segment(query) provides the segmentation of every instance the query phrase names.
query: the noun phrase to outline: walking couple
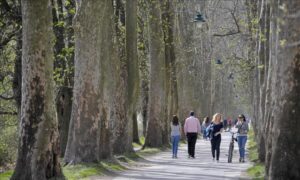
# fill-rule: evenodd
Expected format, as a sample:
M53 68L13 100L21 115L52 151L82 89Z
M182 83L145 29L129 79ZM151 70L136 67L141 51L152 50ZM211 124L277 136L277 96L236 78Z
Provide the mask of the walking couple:
M195 116L194 118L194 112L190 112L190 117L188 117L185 121L184 128L184 132L187 138L188 142L188 150L189 158L195 158L195 146L198 134L201 130L200 122L199 121ZM181 128L180 123L179 125L178 117L175 115L174 114L171 128L171 134L172 148L173 154L172 158L177 158L178 145L180 140Z
M184 128L184 132L187 138L188 144L188 150L189 158L195 158L195 146L198 134L199 133L201 132L201 128L199 120L195 117L194 116L194 112L190 112L190 117L188 117L185 121ZM175 115L174 114L171 128L171 138L172 144L173 158L177 158L178 145L180 140L181 128L180 124L179 126L178 117Z

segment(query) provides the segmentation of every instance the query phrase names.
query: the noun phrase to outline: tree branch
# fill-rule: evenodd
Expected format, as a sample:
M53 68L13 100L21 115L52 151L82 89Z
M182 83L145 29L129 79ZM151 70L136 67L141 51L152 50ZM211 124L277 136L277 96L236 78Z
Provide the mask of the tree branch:
M12 112L0 111L0 115L17 115L17 112Z
M233 35L238 34L242 31L240 31L240 26L239 26L237 18L236 18L234 13L232 10L230 13L232 16L236 26L236 30L234 31L230 31L224 34L213 34L213 36L220 37L229 36Z
M6 100L10 100L14 99L14 96L10 97L7 97L0 95L0 98Z

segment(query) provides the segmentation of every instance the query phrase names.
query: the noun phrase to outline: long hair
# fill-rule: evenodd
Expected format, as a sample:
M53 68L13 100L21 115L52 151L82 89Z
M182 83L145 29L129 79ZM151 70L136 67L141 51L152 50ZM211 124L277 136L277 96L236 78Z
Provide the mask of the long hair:
M175 126L177 126L179 124L179 120L177 116L175 115L173 115L172 125L173 124Z
M246 119L244 115L243 114L239 114L241 115L237 116L243 118L243 121L246 121Z
M217 113L213 115L212 122L215 123L216 123L216 122L219 117L219 122L217 123L221 123L222 121L222 115L219 113Z
M209 119L210 120L208 116L207 115L204 119L204 123L207 123L205 124L209 123Z

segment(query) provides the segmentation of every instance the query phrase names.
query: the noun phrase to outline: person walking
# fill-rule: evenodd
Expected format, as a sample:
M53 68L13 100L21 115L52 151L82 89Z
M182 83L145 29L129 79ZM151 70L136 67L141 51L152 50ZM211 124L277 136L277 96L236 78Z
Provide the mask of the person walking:
M211 127L211 149L213 160L214 161L216 157L217 162L219 162L220 153L221 135L221 134L223 131L224 130L222 121L221 119L222 117L220 113L216 113L213 117Z
M172 158L177 158L178 145L179 145L181 131L181 127L179 123L178 117L175 115L174 114L173 119L171 125L171 134L172 150L172 154L173 152Z
M206 140L207 140L206 129L210 124L210 120L208 116L207 115L204 119L201 127L202 131L203 139Z
M188 144L188 150L189 158L195 158L195 146L197 139L198 134L201 130L201 128L199 120L195 117L194 118L194 113L192 110L190 113L190 117L188 117L185 121L184 128L184 132L187 138Z
M237 130L238 128L237 134L237 138L239 149L240 159L239 157L239 162L245 162L245 147L247 140L247 136L249 129L248 122L247 124L246 119L244 115L242 114L241 113L238 117L238 121L236 125Z

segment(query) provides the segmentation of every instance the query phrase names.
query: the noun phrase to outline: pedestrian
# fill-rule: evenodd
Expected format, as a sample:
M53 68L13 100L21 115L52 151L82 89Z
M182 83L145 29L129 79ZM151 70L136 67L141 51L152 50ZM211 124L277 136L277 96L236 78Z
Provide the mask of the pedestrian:
M194 113L192 110L190 113L190 117L188 117L185 121L184 128L184 132L187 138L188 144L188 150L189 158L195 158L195 146L197 139L198 134L201 130L201 128L199 120L195 117L194 118Z
M213 160L214 161L216 157L217 162L219 162L220 153L221 135L222 131L223 133L224 127L223 129L222 117L220 113L216 113L213 117L211 126L211 149Z
M237 134L237 138L239 149L240 159L239 157L239 162L245 162L245 147L247 140L247 136L249 129L248 122L247 124L246 119L244 115L242 114L241 113L238 117L238 121L236 125L237 130L238 128Z
M207 115L204 119L201 127L202 131L203 139L206 140L207 140L206 129L210 124L210 120L208 116Z
M178 117L175 115L174 115L172 120L171 127L171 134L172 150L172 154L173 152L172 158L177 158L178 145L179 145L181 130L181 126L179 122Z

